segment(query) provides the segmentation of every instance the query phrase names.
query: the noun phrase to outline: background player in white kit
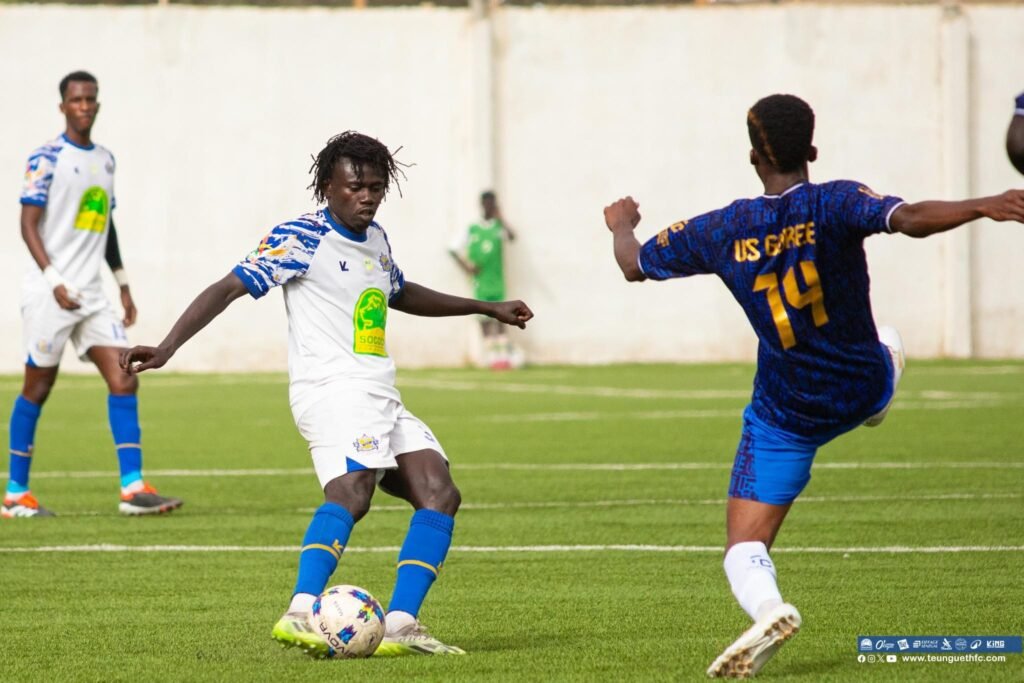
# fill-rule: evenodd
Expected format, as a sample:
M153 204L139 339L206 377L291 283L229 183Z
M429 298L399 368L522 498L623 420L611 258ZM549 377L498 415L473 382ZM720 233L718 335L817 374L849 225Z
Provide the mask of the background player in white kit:
M161 496L142 479L141 434L138 421L137 378L124 374L118 366L118 351L127 345L124 327L134 322L136 312L123 267L111 213L115 205L113 185L115 162L111 152L91 141L91 130L99 110L97 81L90 73L80 71L71 73L60 82L61 110L67 120L65 133L35 150L29 158L21 198L21 233L38 268L31 268L24 279L21 302L26 359L23 390L15 402L10 425L10 474L0 515L7 518L47 516L54 514L40 505L29 489L29 475L36 427L43 406L56 379L63 350L70 338L80 356L95 363L109 387L108 414L119 460L121 483L120 513L133 515L166 512L181 506L181 500ZM124 318L117 315L102 291L100 268L105 259L120 287Z
M393 259L384 231L373 219L393 179L397 183L400 170L387 147L373 138L349 130L331 139L312 164L314 198L327 206L275 227L248 258L203 292L190 304L158 347L137 346L121 353L120 364L129 374L163 366L177 349L244 293L258 298L282 284L289 325L290 404L297 427L307 441L326 502L315 512L302 543L297 582L289 609L273 628L273 637L286 646L298 646L312 656L327 656L329 646L310 627L308 618L314 601L334 572L355 523L367 513L376 486L409 502L415 510L398 558L397 578L386 618L387 632L376 655L465 653L430 636L417 619L420 607L442 565L450 545L460 495L449 473L447 456L427 426L406 410L394 385L396 367L386 351L385 336L389 308L416 315L439 316L482 314L521 328L534 316L522 301L485 302L443 294L406 280Z

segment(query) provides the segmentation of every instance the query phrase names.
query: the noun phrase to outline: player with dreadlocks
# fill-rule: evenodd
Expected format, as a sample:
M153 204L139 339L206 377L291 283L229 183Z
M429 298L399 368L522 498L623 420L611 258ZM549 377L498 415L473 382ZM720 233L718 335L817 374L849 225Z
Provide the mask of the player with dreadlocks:
M314 513L300 550L297 582L289 608L273 629L272 637L287 647L296 646L316 658L330 655L331 647L309 624L312 606L334 572L355 523L367 513L376 486L411 503L414 513L398 558L397 578L386 618L386 635L376 654L465 654L460 648L446 645L430 635L418 620L419 610L444 561L450 544L460 495L450 475L447 456L430 429L406 409L395 386L395 366L386 349L385 332L389 308L420 316L486 315L522 329L533 314L522 301L483 302L444 294L406 280L394 259L383 228L373 219L393 180L397 186L402 167L383 143L359 133L346 132L331 139L312 164L314 198L326 206L273 228L252 253L190 304L158 347L137 346L120 354L121 367L132 374L164 366L181 346L244 293L258 299L281 284L288 316L290 403L296 426L306 438L325 501Z
M615 259L629 282L712 273L721 278L743 309L759 339L757 370L751 404L746 408L728 495L725 571L735 597L754 622L707 670L711 677L744 677L756 674L784 642L799 629L802 620L796 608L782 600L769 550L792 504L808 482L817 448L859 425L878 426L889 409L905 361L899 335L891 328L876 328L871 312L868 275L863 242L870 234L899 232L920 239L983 217L1024 222L1024 191L1011 190L997 196L959 201L930 201L908 204L896 197L879 195L860 183L844 180L813 185L809 180L808 165L818 157L813 143L814 113L804 101L792 95L772 95L757 102L746 115L752 149L748 156L764 186L764 194L672 225L641 246L633 234L640 220L638 205L630 196L605 207L605 220L613 235Z

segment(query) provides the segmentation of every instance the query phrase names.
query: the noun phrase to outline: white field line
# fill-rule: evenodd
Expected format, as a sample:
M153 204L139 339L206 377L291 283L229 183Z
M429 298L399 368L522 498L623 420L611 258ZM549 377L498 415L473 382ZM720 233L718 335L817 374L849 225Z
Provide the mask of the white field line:
M581 386L558 384L496 382L486 381L451 381L411 378L407 378L399 383L401 387L409 387L456 391L529 394L547 394L615 398L656 399L718 399L749 398L750 389L736 390L709 389L705 390L681 390L594 386Z
M743 408L739 406L729 409L692 409L613 412L605 411L575 411L532 413L514 413L483 415L444 415L432 417L431 422L466 422L507 424L544 423L649 420L693 420L722 418L739 421L742 415ZM976 408L991 408L1009 405L1010 402L992 399L980 399L957 401L937 397L920 401L897 400L893 406L896 411L919 411L954 410ZM271 426L274 420L264 418L253 421L249 426ZM9 427L5 424L0 424L0 432L5 432Z
M494 382L466 380L462 381L411 378L401 382L401 386L442 390L508 393L534 393L607 398L658 399L750 399L751 389L734 390L716 389L682 390L595 386L580 386L557 384ZM964 392L940 390L902 391L899 396L904 399L922 399L928 401L993 401L1020 400L1024 395L1020 392Z
M469 417L470 421L479 422L508 423L539 422L571 422L613 420L703 419L710 418L740 418L742 414L742 407L727 410L670 410L619 412L602 412L598 411L508 414L503 414ZM455 419L466 421L464 416L439 419Z
M634 507L651 506L663 507L674 506L725 506L726 496L710 499L633 499L586 501L536 501L493 503L463 503L460 507L460 511L533 509L561 509ZM798 498L797 503L839 503L913 501L963 501L1021 499L1024 494L1012 493L972 494L968 493L955 493L951 494L934 494L887 496L879 495L855 496L807 496ZM372 511L409 512L410 508L408 504L401 505L372 505ZM300 508L297 512L312 513L316 508Z
M491 511L545 509L587 509L643 507L725 506L726 496L709 499L615 499L591 501L531 501L492 503L462 503L459 511ZM801 504L826 503L852 503L913 501L917 502L938 501L970 501L1020 499L1024 494L1016 493L952 493L946 494L842 496L803 496L796 501ZM78 512L60 513L60 517L116 517L116 512L80 511ZM409 504L385 505L372 505L373 512L410 512ZM302 507L294 511L304 514L311 514L317 509L313 507Z
M564 463L560 464L498 463L478 463L454 464L460 470L531 471L679 471L730 470L732 465L726 462L710 463L683 462L679 463ZM982 469L1024 469L1024 462L1012 462L885 462L815 463L814 469L855 470ZM252 477L305 476L313 474L312 467L297 468L233 469L155 469L145 470L149 477ZM83 479L116 477L117 473L112 470L90 470L86 471L51 471L33 472L32 477L38 479Z
M261 553L294 553L299 551L299 546L177 545L139 545L95 544L27 547L0 547L0 554L31 553L67 553L88 552L111 553L224 553L228 552ZM460 546L452 546L451 551L455 553L564 553L597 552L652 553L722 553L722 546L604 544L600 545ZM868 547L774 547L772 553L807 554L923 554L1024 552L1024 545L1003 546L890 546ZM345 553L396 553L401 549L397 546L380 546L376 547L346 547Z
M996 366L982 366L944 367L916 367L912 370L915 375L919 374L926 375L974 375L978 376L1020 374L1024 374L1024 365L998 365Z
M742 415L743 408L738 406L732 409L710 409L631 411L624 412L578 411L533 413L519 413L467 416L440 416L432 418L431 422L449 421L499 423L564 422L581 422L611 420L669 420L718 418L739 419ZM1010 402L991 399L956 401L944 399L917 401L896 400L894 410L923 411L968 409L973 408L993 408L1011 404Z

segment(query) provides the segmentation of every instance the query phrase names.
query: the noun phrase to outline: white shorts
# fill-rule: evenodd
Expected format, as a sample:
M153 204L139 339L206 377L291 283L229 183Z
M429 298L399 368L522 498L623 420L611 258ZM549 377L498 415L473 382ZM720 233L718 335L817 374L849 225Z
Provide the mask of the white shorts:
M427 425L408 411L400 401L351 388L347 391L335 389L320 396L295 420L300 433L308 442L315 470L322 488L332 480L352 471L367 469L377 469L378 483L386 470L398 467L396 458L403 454L427 449L436 451L447 461L445 452Z
M78 310L65 310L60 307L50 290L25 291L22 308L24 347L28 355L28 362L40 367L54 367L59 365L65 346L69 340L73 343L77 354L82 360L88 360L87 351L96 346L127 347L128 341L122 320L104 296L88 298Z

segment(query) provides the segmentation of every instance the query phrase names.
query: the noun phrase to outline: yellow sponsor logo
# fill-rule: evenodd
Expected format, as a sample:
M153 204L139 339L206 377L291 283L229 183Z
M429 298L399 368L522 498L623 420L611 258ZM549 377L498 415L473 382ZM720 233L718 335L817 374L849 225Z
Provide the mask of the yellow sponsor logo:
M105 231L110 205L109 198L106 191L102 187L94 186L86 190L81 199L74 225L75 229L101 233Z
M385 330L387 315L387 300L383 292L376 288L371 288L364 291L358 299L353 316L354 332L354 352L360 354L383 356L387 356L385 345Z

